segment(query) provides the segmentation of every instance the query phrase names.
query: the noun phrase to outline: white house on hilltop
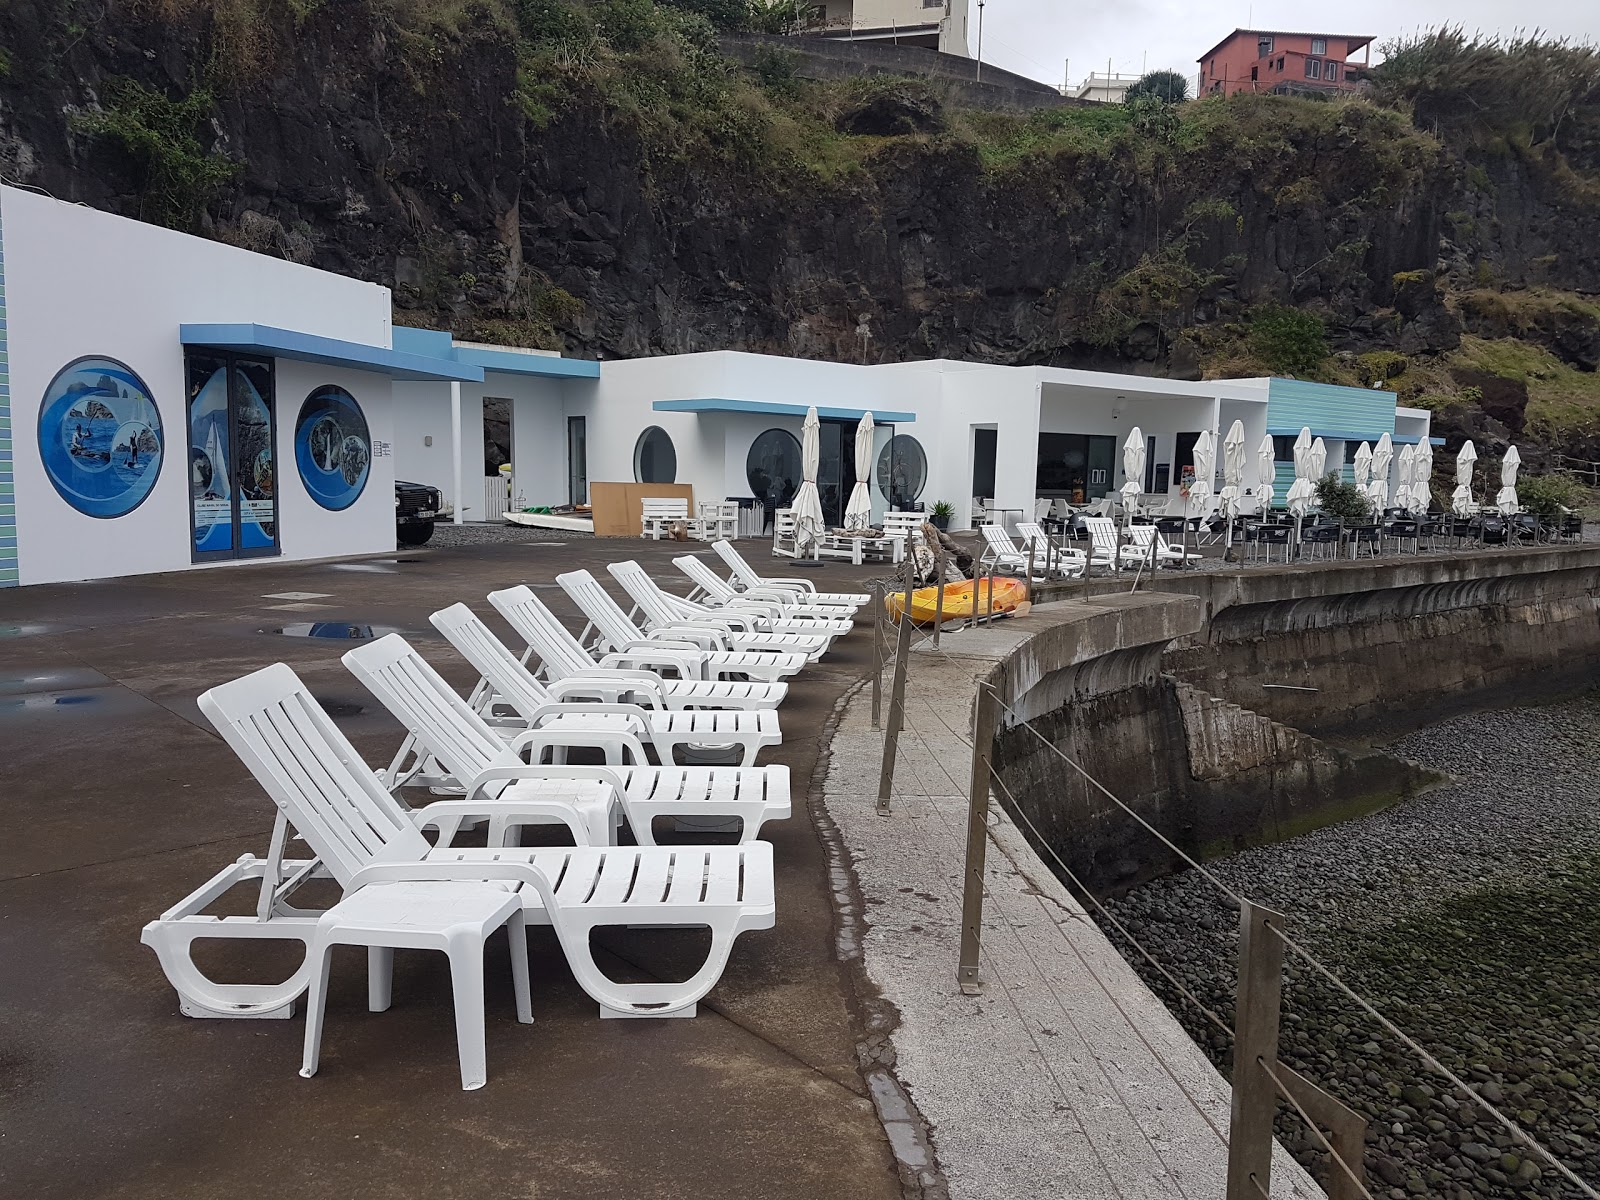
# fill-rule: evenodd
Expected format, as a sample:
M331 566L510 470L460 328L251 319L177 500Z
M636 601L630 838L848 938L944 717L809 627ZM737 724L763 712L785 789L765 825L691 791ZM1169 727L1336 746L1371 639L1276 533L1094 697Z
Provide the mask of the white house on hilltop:
M816 17L800 32L834 38L876 41L918 46L964 57L971 57L968 39L969 0L823 0L815 6Z

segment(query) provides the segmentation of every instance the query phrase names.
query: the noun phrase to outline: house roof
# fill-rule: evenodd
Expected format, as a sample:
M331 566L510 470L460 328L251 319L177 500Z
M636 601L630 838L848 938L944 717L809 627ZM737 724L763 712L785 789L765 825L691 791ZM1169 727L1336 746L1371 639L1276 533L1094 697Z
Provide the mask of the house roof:
M182 323L178 331L183 345L206 347L382 373L399 380L478 382L484 378L482 367L386 347L347 341L295 330L250 323Z
M1343 40L1348 42L1347 53L1351 53L1375 40L1371 35L1332 34L1319 32L1237 28L1199 57L1196 61L1203 62L1221 48L1242 35L1252 36L1313 37L1334 40Z

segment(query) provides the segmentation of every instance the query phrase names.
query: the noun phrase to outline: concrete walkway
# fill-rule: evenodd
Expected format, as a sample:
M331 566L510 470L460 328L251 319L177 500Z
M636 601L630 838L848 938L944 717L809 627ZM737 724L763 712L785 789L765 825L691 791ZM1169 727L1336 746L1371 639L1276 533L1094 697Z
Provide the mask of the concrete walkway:
M844 701L825 767L824 802L853 868L863 909L864 935L844 942L881 996L880 1024L888 1025L897 1075L929 1126L950 1195L957 1200L1050 1200L1112 1197L1211 1200L1224 1192L1229 1094L1226 1082L1034 853L997 803L992 811L982 962L987 994L968 998L956 987L974 678L1049 625L1090 620L1110 607L1160 604L1159 597L1109 597L1037 607L1027 617L944 637L941 653L923 643L910 660L906 728L900 741L891 817L874 814L883 735L870 730L870 690L863 685ZM1274 1197L1318 1198L1320 1190L1280 1147L1275 1158Z

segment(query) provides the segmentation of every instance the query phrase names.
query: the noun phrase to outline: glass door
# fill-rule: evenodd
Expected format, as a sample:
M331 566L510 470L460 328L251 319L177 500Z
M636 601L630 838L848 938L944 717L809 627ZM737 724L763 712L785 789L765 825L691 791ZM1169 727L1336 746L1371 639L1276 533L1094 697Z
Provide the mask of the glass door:
M844 432L849 423L823 419L820 423L820 448L817 487L825 523L830 528L842 527L844 507L848 502L847 470L845 459ZM853 463L848 469L852 474L853 483Z
M195 562L276 555L280 553L276 487L275 397L272 361L201 351L186 358L191 496L192 557Z
M587 504L586 421L586 416L569 416L568 422L569 496L569 503L574 505Z

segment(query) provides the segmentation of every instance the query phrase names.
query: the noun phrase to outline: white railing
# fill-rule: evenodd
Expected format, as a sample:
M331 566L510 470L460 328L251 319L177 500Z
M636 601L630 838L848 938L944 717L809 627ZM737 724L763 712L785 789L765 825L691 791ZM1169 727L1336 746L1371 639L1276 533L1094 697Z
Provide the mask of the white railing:
M499 522L503 520L506 512L511 508L514 485L513 477L506 475L489 476L484 478L484 520L490 522Z

